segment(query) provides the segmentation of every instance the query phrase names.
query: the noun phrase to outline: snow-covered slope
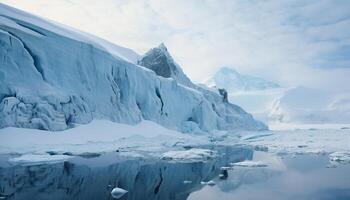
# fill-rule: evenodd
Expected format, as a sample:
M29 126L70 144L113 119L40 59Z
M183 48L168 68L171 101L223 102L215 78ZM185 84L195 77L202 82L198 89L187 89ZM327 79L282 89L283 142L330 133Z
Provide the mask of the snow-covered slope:
M137 123L144 119L153 121L167 127L185 131L201 130L208 131L216 129L240 129L257 130L266 129L266 125L254 120L252 116L239 107L229 103L217 92L209 91L194 85L183 73L181 69L176 64L177 75L171 74L170 78L165 78L157 75L159 67L165 69L173 63L169 53L165 54L166 62L155 69L146 63L156 64L158 56L151 56L157 53L152 51L146 54L147 61L139 62L153 70L134 64L141 58L130 50L109 43L101 39L71 29L56 25L31 15L4 5L0 4L0 109L0 127L12 126L50 130L64 130L76 123L88 123L94 119L108 119L113 121L131 124ZM162 45L163 50L167 48Z
M227 90L231 93L249 91L263 90L275 88L279 88L280 86L276 83L269 81L256 77L247 75L243 75L239 73L235 70L231 68L227 67L222 67L210 78L204 82L204 84L210 87L224 88Z

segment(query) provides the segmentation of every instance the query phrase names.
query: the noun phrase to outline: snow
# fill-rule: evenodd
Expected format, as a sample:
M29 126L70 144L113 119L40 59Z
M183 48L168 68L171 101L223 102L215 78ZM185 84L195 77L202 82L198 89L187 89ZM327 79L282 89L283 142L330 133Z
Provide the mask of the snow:
M243 161L235 163L231 163L232 166L237 167L267 167L267 164L264 163L260 161L256 161L246 160L247 161Z
M3 4L0 4L1 21L0 24L6 25L26 32L31 34L38 35L37 33L26 28L22 26L28 23L42 28L71 39L86 43L91 43L99 49L107 51L111 53L117 57L133 63L136 63L140 56L135 52L133 50L116 45L97 37L74 29L74 28L46 19L44 19L11 7ZM8 22L7 24L4 24L4 20Z
M68 160L72 156L64 155L58 155L40 154L26 154L18 157L10 158L9 161L11 163L26 165L27 164L33 165L45 163L51 163L60 162Z
M201 137L194 138L190 135L186 135L176 131L167 129L151 121L143 121L136 125L131 125L116 123L105 120L95 120L90 123L85 125L80 125L74 128L58 132L54 132L31 129L17 128L11 127L0 129L0 154L46 154L46 152L53 152L56 154L61 154L68 152L73 155L80 155L84 153L99 153L116 151L118 148L124 155L131 156L129 152L123 152L129 149L135 150L139 149L153 151L161 151L163 147L170 147L178 142L187 143L195 143L201 141Z
M304 129L298 129L294 130L284 130L268 131L272 134L268 135L264 134L256 133L256 137L252 137L252 136L247 139L242 139L241 142L245 144L249 144L255 146L263 146L268 148L268 152L277 154L282 156L286 154L329 154L330 160L333 161L338 161L342 163L348 162L350 153L350 133L349 129Z
M11 158L13 162L35 162L64 160L70 156L96 156L105 152L118 151L123 155L141 157L148 154L158 158L176 160L204 160L215 156L215 152L204 149L179 150L179 146L187 144L204 144L211 142L230 144L237 141L280 155L287 153L329 153L331 161L348 162L350 147L347 141L350 141L349 119L350 119L349 95L337 95L304 87L288 88L280 88L278 84L263 79L240 74L228 68L220 70L215 81L216 87L223 87L242 92L227 96L225 92L192 83L172 57L164 44L150 50L142 57L130 50L107 42L99 38L71 29L0 4L0 41L2 45L0 51L0 154L20 154L19 158ZM273 131L266 131L267 127L237 105L231 104L230 101L241 103L255 113L269 114ZM258 96L257 101L246 101ZM218 81L224 81L221 86Z
M57 131L67 130L77 124L86 124L97 119L102 119L134 125L144 120L149 120L158 123L167 128L187 132L209 132L213 130L264 130L268 128L262 123L257 121L248 113L239 107L224 100L220 94L197 86L191 82L172 58L164 45L150 51L143 58L147 57L147 62L140 62L144 67L129 61L134 59L124 53L128 50L111 44L89 35L60 26L7 6L0 4L0 10L2 14L0 21L0 41L2 45L0 52L0 82L0 128L11 127L31 128L44 130ZM157 70L153 71L146 68L149 63L153 64L158 62L158 55L162 55L162 61L158 67L165 69L175 67L174 74L167 78L157 75Z
M214 157L215 156L215 152L207 149L203 149L194 148L187 150L173 151L169 151L162 154L161 159L168 160L174 160L179 161L183 160L187 161L192 160L190 161L197 160L206 160Z

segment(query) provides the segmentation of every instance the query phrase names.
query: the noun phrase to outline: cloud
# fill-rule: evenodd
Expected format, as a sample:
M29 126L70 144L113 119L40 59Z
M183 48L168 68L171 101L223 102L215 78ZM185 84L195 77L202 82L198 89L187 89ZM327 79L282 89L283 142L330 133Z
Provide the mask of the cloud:
M31 1L23 0L1 0L5 3L47 18L52 19L96 35L116 43L133 49L140 53L144 52L164 41L175 58L189 76L196 81L203 80L221 66L226 65L232 66L242 72L265 77L287 85L304 85L342 91L350 91L350 87L347 83L350 72L350 2L346 0L312 0L308 1L290 0L285 1L275 0L239 0L235 1L227 0L215 1L211 0L175 1L156 0L142 1L129 1L107 0L102 1L84 0L35 0Z

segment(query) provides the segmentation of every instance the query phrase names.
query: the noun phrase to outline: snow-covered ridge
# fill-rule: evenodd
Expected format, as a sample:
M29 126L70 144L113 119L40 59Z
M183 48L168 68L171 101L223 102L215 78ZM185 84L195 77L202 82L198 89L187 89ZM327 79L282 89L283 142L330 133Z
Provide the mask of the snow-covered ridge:
M44 29L56 34L75 40L86 43L91 43L94 47L107 51L117 57L133 63L135 63L140 57L137 53L132 50L109 42L105 40L89 34L84 32L79 31L71 27L52 21L47 20L11 7L0 3L0 15L1 19L0 23L3 25L13 27L19 29L28 33L36 35L44 33L39 30ZM6 21L9 22L11 23L6 23Z
M206 90L195 85L188 79L188 84L183 83L179 84L174 76L170 78L164 78L156 74L154 69L150 70L144 67L134 64L139 57L130 50L114 45L95 37L55 25L42 19L4 5L0 4L0 64L0 127L12 126L50 130L63 130L72 126L76 123L82 124L90 122L94 119L107 119L113 121L130 124L135 124L143 120L148 120L156 122L166 127L188 132L193 131L208 131L216 129L233 129L256 130L266 129L266 125L254 120L252 116L239 107L229 103L217 92ZM170 54L162 50L167 61L160 66L166 68L173 64ZM150 63L155 63L157 57L152 56L152 51L145 56L150 56ZM176 65L179 77L186 77L180 67Z

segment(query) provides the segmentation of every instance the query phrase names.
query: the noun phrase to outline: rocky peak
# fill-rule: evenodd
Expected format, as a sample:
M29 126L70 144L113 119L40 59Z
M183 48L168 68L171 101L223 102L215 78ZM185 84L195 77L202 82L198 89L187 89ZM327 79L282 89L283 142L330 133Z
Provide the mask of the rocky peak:
M174 60L168 51L167 47L162 43L157 47L153 48L146 53L138 62L138 65L140 65L152 70L153 71L159 76L161 76L167 78L172 78L178 82L185 85L190 86L194 85L193 84L190 80L184 73L181 68L178 64L174 62Z

